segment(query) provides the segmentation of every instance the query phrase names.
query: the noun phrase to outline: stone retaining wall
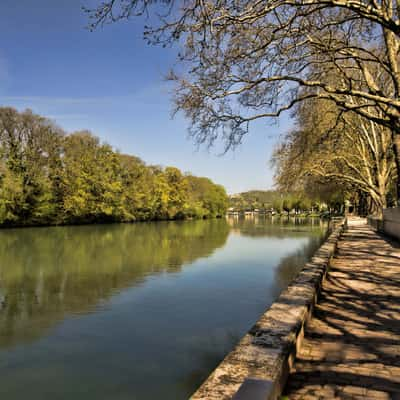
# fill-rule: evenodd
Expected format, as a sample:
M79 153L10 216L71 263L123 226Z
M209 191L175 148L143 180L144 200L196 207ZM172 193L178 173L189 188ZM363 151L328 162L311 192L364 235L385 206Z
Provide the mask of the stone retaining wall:
M235 348L221 363L208 378L192 396L190 400L209 400L248 399L252 400L258 398L268 400L277 399L285 385L290 368L301 345L304 334L304 327L311 314L331 259L336 249L337 242L344 227L343 220L333 231L327 240L304 267L295 279L244 337Z
M388 208L383 210L383 218L377 218L372 216L368 217L368 224L376 231L387 235L400 241L400 207L393 208Z
M397 208L388 208L383 210L383 232L388 235L397 239L400 239L400 207L395 207Z

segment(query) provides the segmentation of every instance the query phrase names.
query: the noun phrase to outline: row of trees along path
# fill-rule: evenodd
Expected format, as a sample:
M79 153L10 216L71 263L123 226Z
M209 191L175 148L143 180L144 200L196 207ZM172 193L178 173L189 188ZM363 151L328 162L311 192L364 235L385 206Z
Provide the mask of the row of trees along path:
M338 251L323 287L319 302L316 306L313 318L306 328L305 338L301 350L298 354L284 394L291 399L400 399L400 249L398 244L393 243L374 232L364 223L360 225L360 220L350 220L348 229L339 242Z

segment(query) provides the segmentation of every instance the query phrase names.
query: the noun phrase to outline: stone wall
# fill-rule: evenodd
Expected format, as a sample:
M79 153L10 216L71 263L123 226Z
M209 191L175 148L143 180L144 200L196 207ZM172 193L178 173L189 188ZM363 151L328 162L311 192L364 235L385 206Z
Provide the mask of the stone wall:
M378 232L383 233L396 239L400 241L400 206L395 208L388 208L383 210L383 217L381 218L372 217L368 217L368 223L374 230Z
M383 210L383 226L382 228L384 233L397 239L400 239L400 207L395 207L397 208L388 208Z
M328 269L331 258L335 252L337 243L345 223L341 221L335 228L327 240L316 253L310 262L306 264L297 277L242 339L236 347L221 363L201 386L192 396L191 400L198 400L259 399L278 399L285 385L290 368L301 345L304 334L304 327L311 314L323 281Z

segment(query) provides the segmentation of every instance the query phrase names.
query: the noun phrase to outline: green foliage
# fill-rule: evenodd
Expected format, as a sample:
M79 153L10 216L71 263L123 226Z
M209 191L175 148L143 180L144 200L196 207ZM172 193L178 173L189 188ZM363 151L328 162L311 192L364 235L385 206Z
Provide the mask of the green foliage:
M227 196L223 187L215 184L209 179L183 175L179 169L172 167L147 166L137 157L117 153L107 144L101 143L99 139L86 130L67 135L60 129L44 118L27 111L20 113L11 108L0 108L0 225L27 225L107 222L129 222L138 220L204 218L220 216L225 213L227 205Z
M254 190L230 196L229 201L229 207L230 207L238 211L253 211L256 209L263 211L268 211L272 210L278 213L284 212L289 213L293 211L298 212L307 212L316 209L317 205L310 198L310 197L301 192L285 193L278 191L271 190L267 191L256 191Z
M225 214L228 204L228 199L225 190L222 186L214 184L209 178L197 177L187 174L186 179L188 190L187 214L192 217L199 217L204 218L215 217L219 217Z
M279 192L272 190L265 191L255 190L251 190L253 191L244 192L236 195L232 195L229 200L229 206L242 211L258 209L264 210L267 209L275 208L273 205L281 204L281 195Z

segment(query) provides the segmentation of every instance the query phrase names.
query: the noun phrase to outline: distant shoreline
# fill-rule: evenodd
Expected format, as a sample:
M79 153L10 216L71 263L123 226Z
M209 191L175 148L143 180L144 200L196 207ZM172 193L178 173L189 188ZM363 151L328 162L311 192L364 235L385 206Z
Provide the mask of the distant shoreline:
M212 220L221 219L225 217L221 215L210 217L188 217L184 218L164 219L151 219L145 220L123 221L99 221L87 222L55 223L29 224L31 223L23 224L0 224L0 230L14 229L29 228L35 228L58 227L81 226L106 225L131 224L151 223L168 222L182 222L206 220Z

